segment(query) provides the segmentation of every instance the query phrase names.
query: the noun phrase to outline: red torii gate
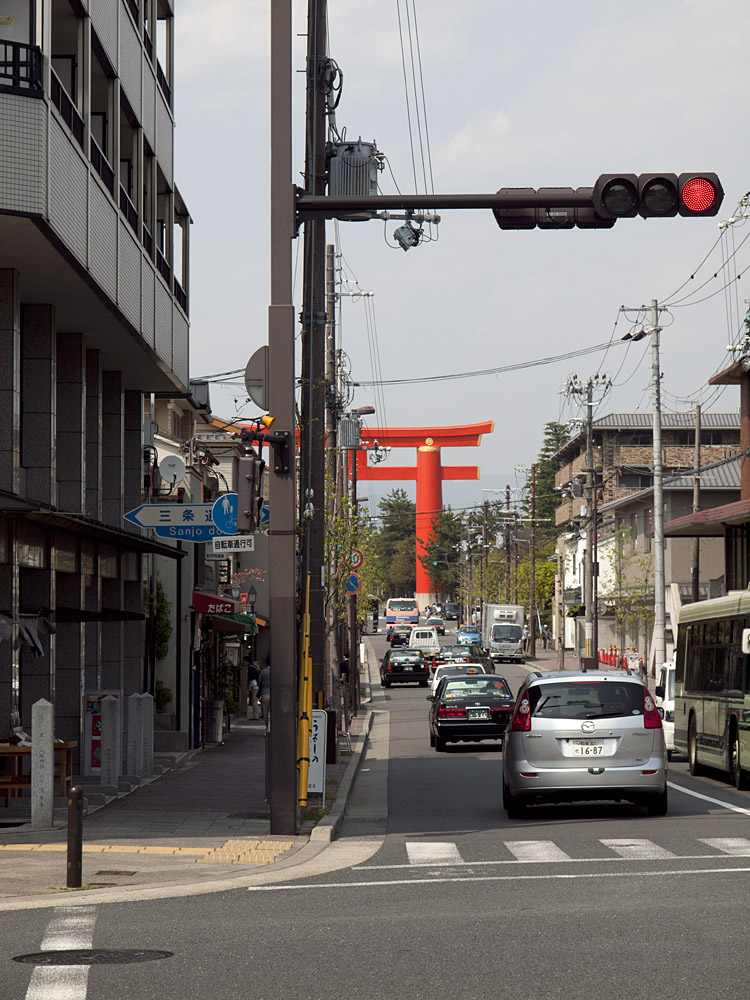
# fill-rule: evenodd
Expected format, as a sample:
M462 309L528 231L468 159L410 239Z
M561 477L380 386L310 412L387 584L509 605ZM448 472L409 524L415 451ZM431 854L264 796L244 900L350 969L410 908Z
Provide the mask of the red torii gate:
M362 444L372 446L376 440L378 446L396 448L417 448L417 466L367 466L366 451L357 451L357 480L416 481L416 597L421 606L433 600L433 584L429 573L420 560L420 555L426 555L428 541L432 532L434 516L443 509L442 480L456 480L479 479L479 466L442 466L440 451L442 447L475 447L480 444L482 435L494 431L494 420L465 426L420 428L383 428L363 427L360 436Z

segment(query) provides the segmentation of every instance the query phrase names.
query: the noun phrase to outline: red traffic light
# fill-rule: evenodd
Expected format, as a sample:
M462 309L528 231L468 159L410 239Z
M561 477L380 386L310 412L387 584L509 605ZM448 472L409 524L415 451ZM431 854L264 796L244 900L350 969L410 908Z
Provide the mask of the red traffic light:
M713 216L717 214L723 199L724 193L717 175L713 173L684 173L680 175L669 173L647 173L639 175L627 174L606 174L599 177L593 189L594 213L605 218L632 217L639 214L643 217L704 216Z
M679 201L679 215L684 216L713 216L717 214L723 200L724 192L718 177L715 173L707 173L697 174L683 173L678 177Z

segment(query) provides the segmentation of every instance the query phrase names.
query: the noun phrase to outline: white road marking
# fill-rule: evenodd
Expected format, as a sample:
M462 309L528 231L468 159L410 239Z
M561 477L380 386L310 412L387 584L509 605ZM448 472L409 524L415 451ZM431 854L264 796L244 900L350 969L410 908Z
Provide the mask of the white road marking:
M552 841L542 840L519 840L503 842L509 851L513 854L517 861L529 862L568 861L572 859Z
M86 1000L88 980L90 966L61 966L38 966L34 969L26 995L26 1000ZM93 929L96 918L94 909L90 907L71 908L57 908L55 917L50 921L41 944L40 951L53 951L92 948Z
M701 842L726 854L734 856L750 856L750 840L743 838L699 838Z
M733 811L750 816L750 809L745 808L708 796L669 781L667 783L668 787L724 808Z
M601 843L612 850L621 857L640 860L663 858L675 858L674 854L646 839L628 839L600 839Z
M568 880L645 877L651 880L658 877L668 877L713 874L729 874L750 873L750 867L739 868L727 867L728 868L693 869L666 871L615 872L574 874L548 873L536 875L478 876L459 876L386 880L332 883L288 884L272 886L253 886L247 888L249 892L351 888L406 886L437 883L529 881L547 879Z
M417 866L439 866L463 864L463 860L454 842L447 842L426 843L421 842L406 842L405 846L410 865Z

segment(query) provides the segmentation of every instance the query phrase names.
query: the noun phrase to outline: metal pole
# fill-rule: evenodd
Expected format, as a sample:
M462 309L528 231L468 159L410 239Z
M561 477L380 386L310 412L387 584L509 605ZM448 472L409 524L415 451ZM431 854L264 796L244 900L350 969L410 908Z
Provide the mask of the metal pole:
M701 440L701 404L695 403L695 424L693 493L692 510L694 514L700 510L700 466ZM692 552L691 580L692 584L692 602L698 602L700 598L699 582L700 572L700 538L697 534L693 539Z
M82 846L83 824L83 791L81 787L75 786L70 789L68 796L67 832L67 879L66 884L68 888L80 888L82 884Z
M325 281L325 219L321 216L306 219L304 226L304 249L302 331L302 365L300 443L300 511L311 503L313 512L304 521L301 579L310 580L309 619L309 643L314 703L325 685L324 555L325 519L325 412L326 338ZM326 100L321 88L322 70L326 57L327 0L308 0L307 32L305 189L310 195L324 195L326 180Z
M505 603L510 605L511 587L511 566L510 543L510 486L506 483L506 508L505 539L505 564L506 568L505 589Z
M558 568L559 592L559 616L560 624L558 640L558 670L564 670L565 654L564 648L565 644L565 625L566 621L565 610L565 557L563 551L558 551Z
M276 421L274 429L288 435L290 460L286 469L272 459L269 464L269 499L274 521L269 531L269 600L272 611L270 636L272 727L267 743L271 834L296 835L297 827L296 720L296 609L294 437L295 333L292 287L292 240L294 236L294 190L292 180L292 0L276 0L271 6L271 191L270 202L271 237L270 258L271 296L269 311L269 408Z
M658 325L659 310L657 300L651 301L652 338L653 434L654 496L653 522L654 536L654 628L653 633L654 671L658 670L666 659L665 636L664 546L662 443L661 423L659 337L660 329Z
M332 526L339 514L337 493L338 489L337 461L338 453L338 388L336 383L335 318L335 262L333 245L327 245L326 250L326 303L327 325L326 348L326 385L328 396L326 439L326 481L327 493L326 502L328 522ZM335 604L335 587L331 586L328 591L329 608L327 618L328 638L328 668L326 676L326 700L329 707L334 706L333 698L340 660L339 653L337 611ZM330 581L337 580L336 564L337 555L335 546L330 546L328 572Z
M352 700L351 712L355 717L358 713L358 681L359 677L357 613L357 595L352 593L349 597L349 681L348 685ZM357 448L352 448L349 453L351 457L351 500L352 536L353 548L356 548L358 540L357 471ZM349 555L345 553L345 558Z
M535 525L536 521L536 464L531 465L531 515L530 538L530 565L529 588L529 616L530 620L529 651L531 657L535 657L536 635L537 622L536 615L535 577L536 539Z

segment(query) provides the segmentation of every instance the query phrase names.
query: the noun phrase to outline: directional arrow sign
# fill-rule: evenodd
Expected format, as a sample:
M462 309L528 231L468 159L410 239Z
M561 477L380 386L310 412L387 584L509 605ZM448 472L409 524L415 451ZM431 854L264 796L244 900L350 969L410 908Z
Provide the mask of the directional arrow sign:
M213 525L212 509L213 503L187 505L183 504L151 504L143 505L124 514L124 519L141 527L150 528L179 525L184 526L190 525L197 526Z

